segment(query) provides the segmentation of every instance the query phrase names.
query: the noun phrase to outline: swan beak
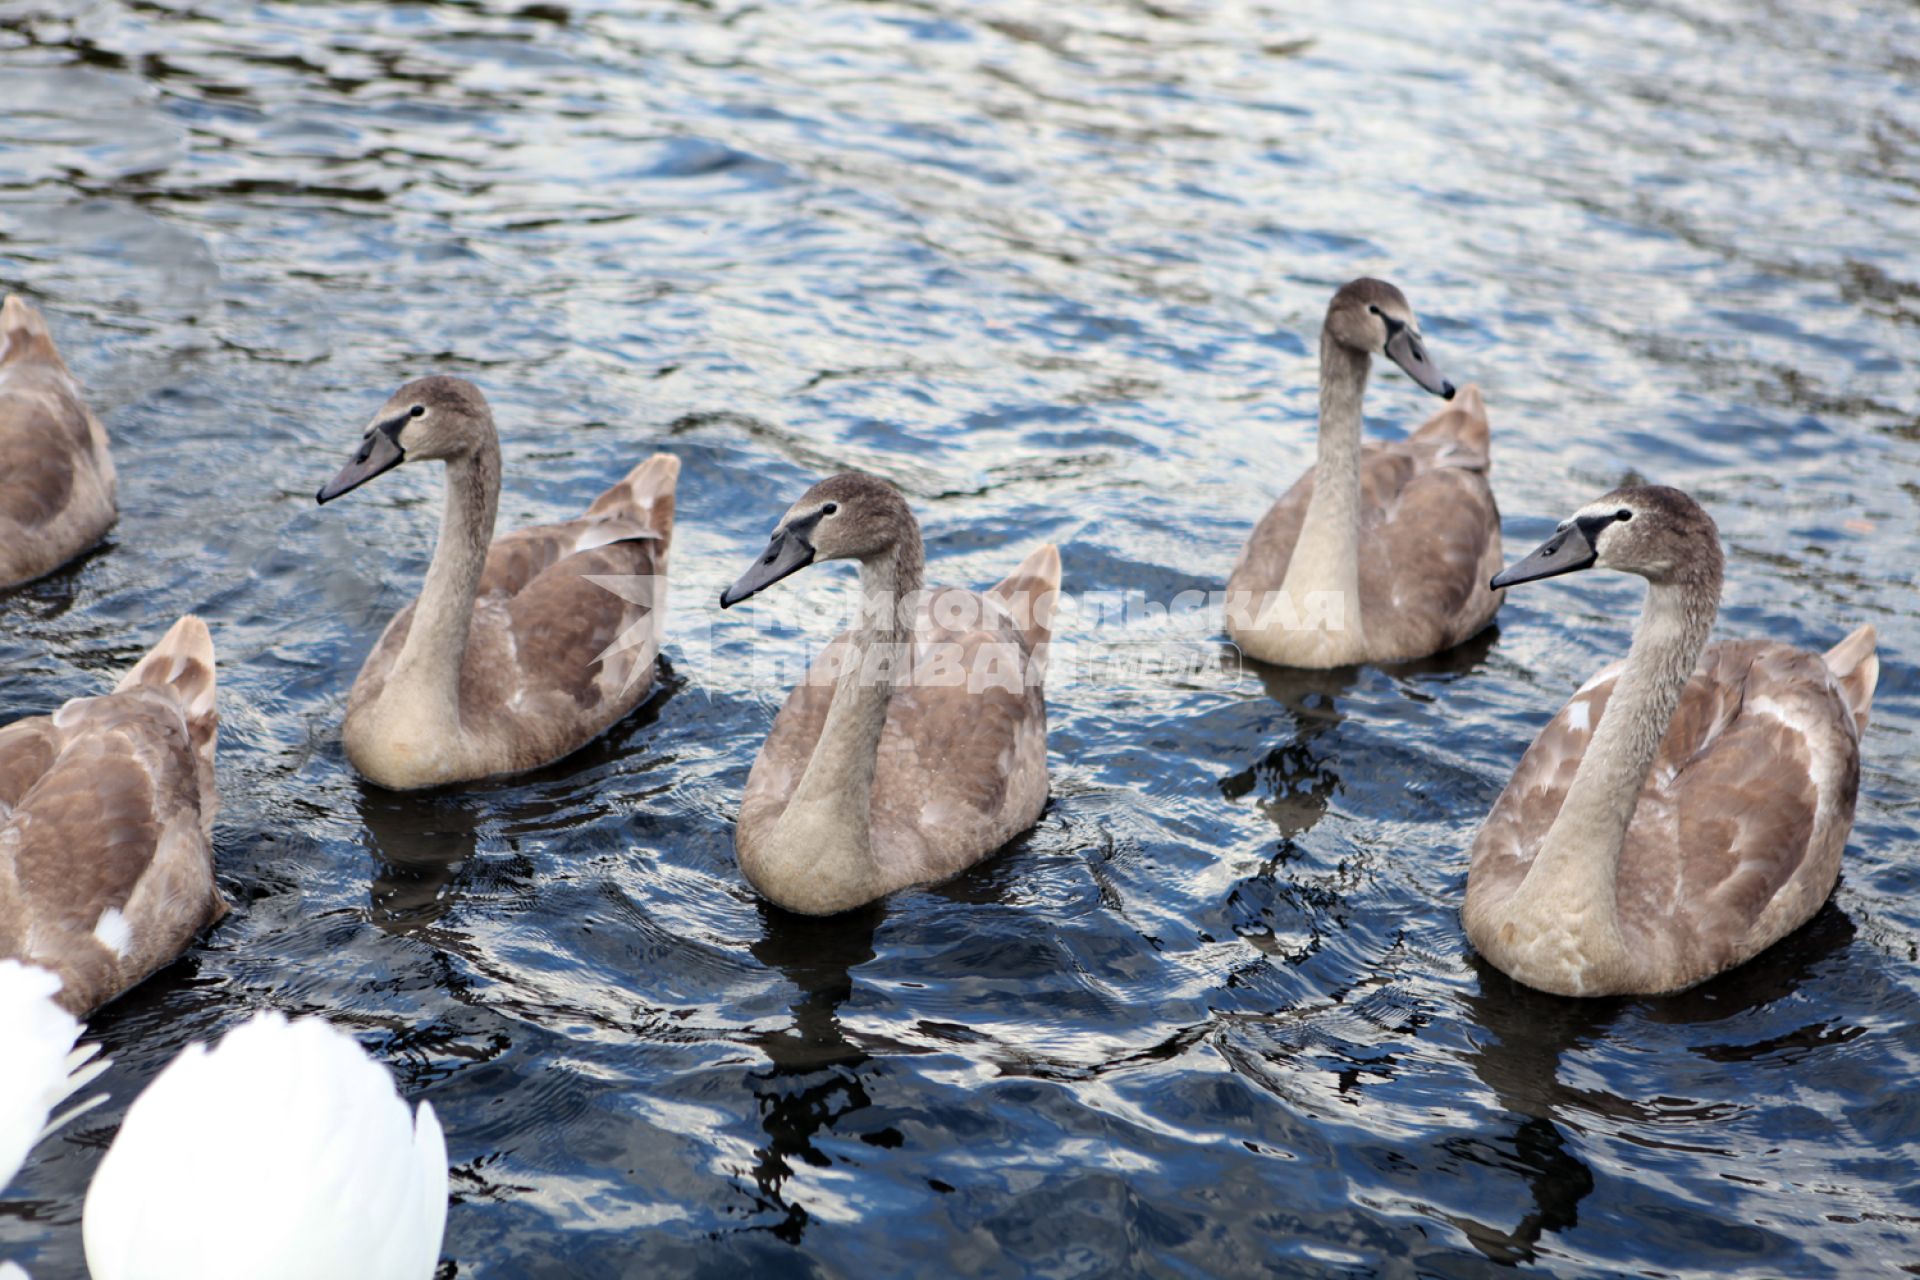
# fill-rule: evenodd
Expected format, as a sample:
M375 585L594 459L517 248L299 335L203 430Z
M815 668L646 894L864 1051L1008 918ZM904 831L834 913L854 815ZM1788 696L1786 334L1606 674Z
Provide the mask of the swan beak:
M1581 523L1570 522L1523 559L1490 579L1490 588L1496 590L1522 583L1540 580L1588 568L1597 561L1597 551Z
M1428 355L1420 335L1408 324L1400 324L1390 335L1385 346L1385 354L1397 364L1424 389L1445 399L1451 400L1455 393L1455 385L1442 377Z
M764 554L729 588L721 593L720 604L724 610L814 562L815 551L804 530L784 527L775 531Z
M370 427L353 457L330 482L320 488L316 495L316 502L323 504L346 493L405 461L405 453L397 441L397 436L406 419L402 416Z

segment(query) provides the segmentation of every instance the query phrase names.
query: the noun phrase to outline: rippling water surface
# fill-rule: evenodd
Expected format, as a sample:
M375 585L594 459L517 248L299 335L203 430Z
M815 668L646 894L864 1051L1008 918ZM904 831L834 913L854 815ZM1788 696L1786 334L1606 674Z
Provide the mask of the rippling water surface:
M0 1204L0 1248L47 1278L79 1274L82 1192L127 1103L177 1049L265 1007L320 1013L350 1029L443 1117L455 1166L444 1275L1475 1275L1513 1264L1570 1273L1863 1275L1920 1265L1920 702L1914 566L1920 555L1920 9L1899 0L1497 0L1472 7L1373 0L1294 6L1239 0L245 3L240 0L0 0L0 285L39 301L115 439L124 514L107 547L0 602L0 720L94 691L188 609L210 618L222 660L220 879L237 909L184 959L93 1019L114 1101L44 1145ZM1731 560L1721 630L1826 646L1863 620L1880 627L1883 669L1844 882L1814 923L1737 973L1675 1000L1567 1003L1522 991L1470 955L1457 921L1467 843L1527 741L1578 682L1625 646L1639 593L1627 579L1577 579L1516 592L1493 634L1414 669L1241 673L1220 645L1126 632L1146 652L1202 656L1185 675L1063 679L1051 693L1054 800L1035 832L959 880L822 923L770 911L746 891L730 856L734 804L782 692L761 675L832 631L831 617L764 629L711 603L810 479L851 466L893 477L918 507L939 578L992 582L1041 539L1061 544L1070 591L1168 596L1221 584L1248 527L1312 457L1316 324L1332 285L1369 272L1405 287L1448 374L1484 384L1495 420L1495 483L1515 551L1583 501L1632 475L1688 487L1718 518ZM434 537L438 474L409 467L322 511L311 500L395 384L435 369L481 382L506 436L502 526L567 516L654 448L683 459L666 687L604 742L515 783L398 797L356 782L338 740L346 689L384 620L417 589ZM1391 370L1369 400L1374 431L1395 435L1432 405ZM778 589L829 613L850 603L845 572L823 569Z

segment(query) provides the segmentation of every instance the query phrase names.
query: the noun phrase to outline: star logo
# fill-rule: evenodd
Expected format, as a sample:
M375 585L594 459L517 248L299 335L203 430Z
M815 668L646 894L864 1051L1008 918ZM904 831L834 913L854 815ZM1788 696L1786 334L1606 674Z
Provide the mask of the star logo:
M634 685L650 677L658 647L660 623L665 611L667 584L665 575L586 575L586 579L633 606L634 620L593 660L605 670L615 670L615 660L625 660L629 665L621 689L622 694L629 692Z

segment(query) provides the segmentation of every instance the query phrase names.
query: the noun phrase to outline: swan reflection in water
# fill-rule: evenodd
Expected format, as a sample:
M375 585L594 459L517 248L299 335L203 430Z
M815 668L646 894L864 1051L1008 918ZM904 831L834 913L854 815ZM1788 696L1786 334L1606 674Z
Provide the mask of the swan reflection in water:
M811 1219L800 1197L790 1194L788 1185L801 1167L830 1168L833 1158L815 1145L817 1135L829 1133L872 1103L866 1086L874 1059L846 1036L837 1015L854 990L853 970L875 958L873 939L886 907L878 902L832 917L801 916L760 901L763 935L749 947L756 960L781 973L795 988L790 1026L752 1036L748 1042L766 1054L769 1064L749 1074L748 1088L758 1101L767 1142L756 1150L750 1171L757 1208L776 1219L766 1230L789 1244L799 1244ZM898 1134L887 1129L854 1135L877 1146L896 1145Z
M1273 851L1237 883L1226 907L1235 933L1270 957L1294 965L1319 951L1331 932L1343 928L1349 896L1366 884L1373 871L1364 852L1344 857L1335 865L1320 864L1303 846L1303 838L1325 817L1349 776L1363 788L1408 767L1403 743L1357 721L1357 732L1341 732L1349 718L1348 695L1364 681L1392 680L1401 699L1432 701L1432 686L1474 672L1485 662L1498 636L1491 626L1461 646L1431 657L1381 668L1350 667L1320 670L1279 668L1249 661L1246 669L1258 677L1266 697L1284 708L1293 728L1291 736L1217 784L1229 804L1253 797L1255 806L1279 832ZM1376 686L1369 696L1377 701L1388 695Z
M1478 987L1462 1000L1469 1023L1491 1034L1476 1036L1464 1060L1515 1121L1505 1140L1480 1136L1452 1138L1441 1144L1453 1158L1520 1175L1532 1203L1511 1225L1498 1225L1463 1215L1442 1214L1487 1258L1512 1265L1536 1260L1541 1240L1577 1226L1577 1206L1596 1187L1593 1173L1579 1154L1580 1140L1598 1120L1610 1131L1641 1129L1638 1141L1666 1146L1675 1127L1724 1121L1736 1108L1731 1104L1698 1102L1666 1096L1672 1079L1649 1078L1648 1087L1663 1090L1652 1098L1633 1098L1563 1080L1560 1068L1564 1057L1600 1048L1623 1018L1667 1029L1668 1054L1692 1054L1712 1060L1753 1058L1790 1047L1843 1043L1852 1036L1836 1033L1826 1021L1781 1032L1778 1018L1766 1023L1764 1038L1751 1045L1707 1044L1707 1029L1757 1015L1794 994L1820 962L1849 946L1855 926L1831 901L1806 926L1738 969L1677 995L1656 998L1577 1000L1525 988L1474 955ZM1641 1028L1631 1038L1649 1039L1649 1028Z
M454 883L461 870L472 862L483 817L483 799L463 792L420 794L390 792L362 784L358 789L358 807L368 850L377 863L369 885L370 919L378 928L395 935L409 935L428 929L447 914L455 897Z
M1287 843L1306 833L1323 817L1342 782L1333 764L1339 755L1336 732L1349 716L1340 703L1372 668L1348 667L1317 670L1276 667L1247 659L1245 669L1257 678L1266 697L1285 708L1295 730L1291 739L1267 750L1259 759L1220 781L1221 794L1231 802L1259 793L1256 805L1279 830L1283 841L1279 861L1286 861ZM1489 627L1461 645L1430 657L1377 668L1397 683L1404 696L1428 700L1425 686L1473 673L1484 664L1498 638L1498 627Z

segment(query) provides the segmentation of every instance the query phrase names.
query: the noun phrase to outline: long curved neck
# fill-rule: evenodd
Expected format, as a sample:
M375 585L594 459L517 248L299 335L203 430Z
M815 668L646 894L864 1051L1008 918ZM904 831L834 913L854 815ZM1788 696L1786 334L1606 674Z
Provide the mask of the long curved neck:
M923 584L924 551L918 529L911 526L890 551L860 563L861 613L820 736L783 816L782 825L794 833L805 830L813 855L812 874L825 884L866 885L878 874L871 836L871 802L877 755L893 691L909 674L914 621L911 612Z
M1651 584L1624 668L1590 740L1560 810L1515 900L1549 901L1565 916L1618 936L1616 885L1622 849L1641 793L1671 719L1705 645L1717 611L1721 582L1720 565L1712 562L1681 581Z
M1319 603L1320 615L1358 633L1359 624L1359 556L1361 501L1362 402L1370 367L1370 355L1345 346L1323 328L1320 343L1320 397L1317 464L1312 493L1282 588L1303 616L1311 616L1317 609L1306 593L1331 593Z
M495 523L500 479L500 457L496 434L488 423L475 452L449 459L446 464L446 498L439 538L405 641L387 684L417 703L418 714L452 726L458 722L460 679L478 586L485 565Z

